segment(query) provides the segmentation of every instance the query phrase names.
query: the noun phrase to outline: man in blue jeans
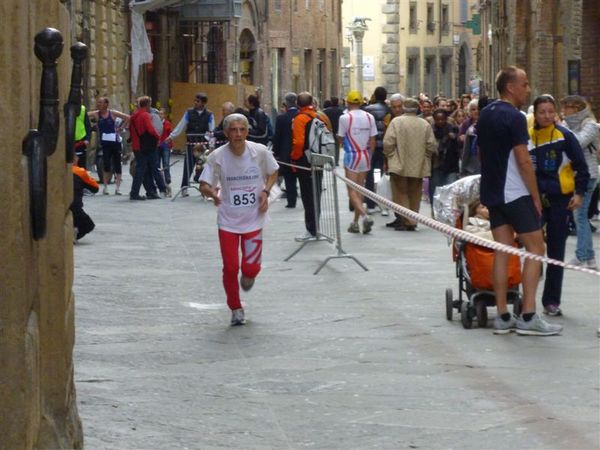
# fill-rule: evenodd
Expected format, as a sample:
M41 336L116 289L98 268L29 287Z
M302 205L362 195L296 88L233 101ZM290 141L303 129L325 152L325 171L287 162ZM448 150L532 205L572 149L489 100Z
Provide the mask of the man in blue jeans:
M153 173L157 168L158 157L157 152L157 146L160 137L153 125L150 116L151 97L143 96L137 100L138 106L136 112L130 117L130 131L132 148L135 156L136 168L130 193L130 200L160 199L153 181ZM142 182L146 191L146 197L140 196L139 192Z
M480 200L489 209L491 230L495 241L512 247L516 232L528 252L543 256L545 251L540 219L542 207L534 169L527 147L529 138L525 116L518 109L526 104L530 90L526 72L514 66L508 66L500 71L496 78L496 87L501 97L484 108L481 112L477 127L481 168ZM493 269L493 282L498 314L494 322L494 334L507 334L515 330L518 334L546 336L558 334L562 331L562 326L544 321L536 312L536 294L542 263L528 258L524 262L522 282L523 288L523 305L521 317L508 313L507 300L509 254L496 251Z

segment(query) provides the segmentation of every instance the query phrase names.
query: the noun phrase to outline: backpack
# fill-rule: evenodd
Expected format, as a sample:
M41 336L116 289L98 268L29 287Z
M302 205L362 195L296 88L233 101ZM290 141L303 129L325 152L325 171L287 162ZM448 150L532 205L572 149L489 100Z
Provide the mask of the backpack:
M330 156L335 156L336 141L334 135L331 130L328 129L325 123L321 120L319 115L313 118L308 113L301 113L311 117L311 120L307 123L305 131L305 154L309 162L311 161L311 154L314 153Z

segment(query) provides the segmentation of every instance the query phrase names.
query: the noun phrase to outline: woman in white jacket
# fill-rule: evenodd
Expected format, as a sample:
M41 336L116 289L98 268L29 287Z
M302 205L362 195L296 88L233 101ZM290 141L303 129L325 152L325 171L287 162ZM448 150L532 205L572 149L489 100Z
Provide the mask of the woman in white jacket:
M582 206L573 212L577 230L577 241L575 258L569 263L597 270L598 266L595 258L590 225L588 219L588 211L592 194L598 181L599 175L598 166L600 154L600 126L589 106L583 97L576 95L571 95L562 99L561 103L565 124L575 135L582 147L590 175L590 179L583 200Z

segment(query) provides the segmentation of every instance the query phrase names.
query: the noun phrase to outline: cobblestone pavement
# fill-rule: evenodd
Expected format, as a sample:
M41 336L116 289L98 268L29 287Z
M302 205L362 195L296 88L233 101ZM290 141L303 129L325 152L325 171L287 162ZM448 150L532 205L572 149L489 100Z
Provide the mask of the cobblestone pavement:
M316 277L312 271L335 250L324 242L309 245L287 263L282 260L298 247L292 238L303 231L302 208L286 209L282 200L271 206L271 222L265 230L263 269L252 291L243 296L249 323L244 327L229 328L230 314L225 305L215 221L215 208L194 192L186 199L132 202L126 197L104 196L84 197L85 206L98 228L75 246L76 342L75 353L77 394L87 449L480 449L596 449L600 447L598 326L600 289L598 278L572 272L566 273L563 295L564 317L553 319L565 325L563 336L544 338L493 335L491 328L464 330L457 316L451 323L445 319L444 290L457 284L446 238L424 227L414 233L390 231L383 226L389 219L376 215L372 236L343 234L344 247L370 269L367 273L350 260L332 260ZM341 229L345 230L351 214L343 210ZM174 180L180 181L181 164L174 165ZM574 238L569 238L567 255L573 255ZM128 191L130 177L126 173L124 191Z

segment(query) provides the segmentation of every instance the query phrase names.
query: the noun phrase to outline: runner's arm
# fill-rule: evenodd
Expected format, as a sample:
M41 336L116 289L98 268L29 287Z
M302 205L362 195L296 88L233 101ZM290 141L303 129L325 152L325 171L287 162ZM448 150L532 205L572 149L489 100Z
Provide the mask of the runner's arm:
M271 188L276 182L278 178L278 171L276 171L271 174L267 176L265 183L265 187L260 194L259 199L259 212L264 213L268 210L268 200Z
M211 185L204 181L200 181L200 192L206 197L212 198L214 202L215 206L219 206L221 204L221 200L217 192Z

